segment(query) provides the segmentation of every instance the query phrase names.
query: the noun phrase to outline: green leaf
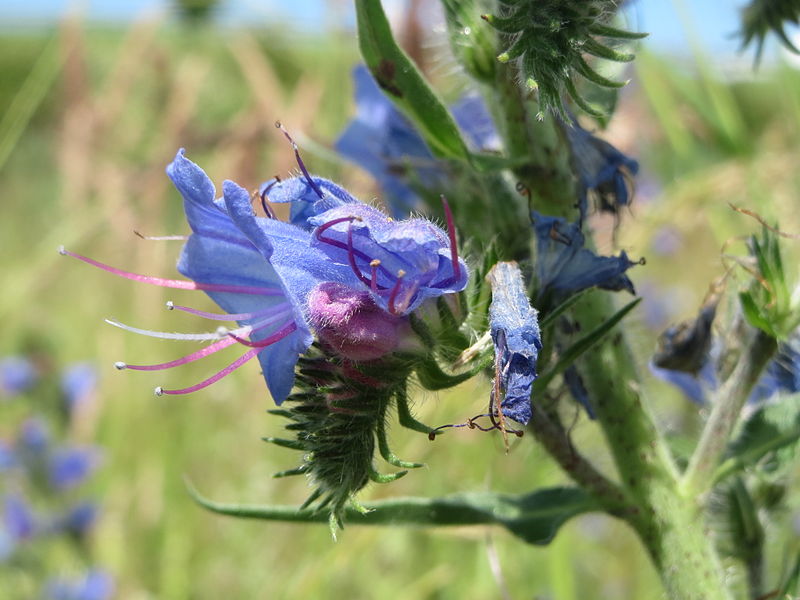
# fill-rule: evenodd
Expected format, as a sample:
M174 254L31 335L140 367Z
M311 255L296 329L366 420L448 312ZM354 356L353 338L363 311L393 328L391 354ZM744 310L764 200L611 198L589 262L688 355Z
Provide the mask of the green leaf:
M796 597L800 592L800 553L798 553L793 566L781 587L776 598L785 598Z
M534 395L546 388L555 376L561 373L582 355L605 337L617 323L623 319L642 299L637 298L618 311L610 318L595 329L574 343L561 354L556 364L541 375L534 383Z
M800 394L782 398L778 403L767 405L758 410L745 422L739 435L731 444L724 460L714 475L714 482L719 482L731 475L758 463L772 453L772 459L764 467L772 472L791 463L796 455L800 438Z
M398 108L415 124L435 156L441 158L469 160L469 153L455 122L444 104L418 71L415 65L395 41L380 0L355 0L360 50L365 62L379 85Z
M396 498L363 505L368 512L347 508L344 515L348 525L437 526L502 525L511 533L530 544L545 545L554 538L560 526L570 518L588 512L600 510L599 504L587 494L578 488L558 487L545 489L522 495L513 495L482 492L455 494L437 498ZM215 513L243 518L304 523L327 523L329 517L325 512L280 505L262 506L218 503L205 498L187 481L188 492L198 504Z

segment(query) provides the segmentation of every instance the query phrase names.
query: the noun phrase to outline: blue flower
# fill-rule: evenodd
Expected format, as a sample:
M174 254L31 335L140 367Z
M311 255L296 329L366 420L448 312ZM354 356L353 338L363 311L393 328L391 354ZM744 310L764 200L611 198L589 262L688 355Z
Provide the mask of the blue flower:
M72 488L84 481L98 465L99 460L97 451L89 448L63 447L54 451L50 457L48 467L48 476L50 485L57 490L64 490Z
M689 399L698 404L708 403L710 395L721 385L717 376L720 357L724 354L721 341L713 337L712 325L715 317L718 298L705 302L696 318L668 328L659 338L659 346L649 365L650 371L657 377L679 388ZM748 402L753 403L768 400L774 395L800 392L800 330L792 338L778 345L777 353L768 364L751 392Z
M632 199L632 179L638 172L639 166L637 161L626 156L609 143L595 136L580 126L577 120L573 118L570 123L564 123L563 127L570 145L573 163L580 185L580 209L582 214L586 214L589 195L594 196L597 200L599 210L617 214L621 207L629 205Z
M27 502L20 496L14 494L5 496L3 504L3 521L5 528L13 540L25 540L34 536L37 530L37 525L36 520Z
M308 175L302 162L298 161L305 176L271 184L261 190L266 217L255 216L250 192L231 181L223 182L223 198L215 199L215 188L206 174L180 151L166 171L183 197L186 216L192 231L178 262L178 270L192 281L170 280L128 273L61 249L63 253L127 278L167 287L204 290L226 313L211 313L169 303L168 307L218 321L236 321L239 327L200 334L178 334L148 331L110 322L127 330L167 339L206 340L212 344L185 357L157 365L116 364L119 369L158 370L185 364L237 343L249 348L238 360L205 381L180 390L157 389L158 394L183 394L207 387L257 355L273 400L279 405L292 391L296 360L309 349L317 329L330 333L330 324L350 335L338 338L343 357L363 361L363 346L376 337L363 329L368 324L399 336L407 331L399 323L426 300L465 289L468 276L466 264L457 256L454 230L447 233L423 219L396 221L356 200L343 189L326 180ZM294 202L292 224L273 218L266 201ZM401 340L394 339L386 348L399 347ZM342 305L353 308L342 314Z
M623 250L618 257L598 256L584 246L585 239L578 223L568 223L565 219L541 215L534 212L533 217L535 234L537 242L536 271L539 286L537 307L550 301L557 302L580 291L595 286L612 291L625 290L635 294L634 285L625 273L630 267L639 264L630 260Z
M49 600L108 600L113 597L115 588L114 580L111 575L98 569L93 569L77 580L55 579L50 581L46 587L44 597Z
M37 417L32 417L23 422L20 428L16 444L18 453L30 456L39 456L45 453L51 442L49 429L44 421Z
M71 412L77 408L95 391L97 384L97 370L92 364L86 363L75 363L66 368L62 373L60 383L62 392L66 401L67 409Z
M98 507L94 502L84 501L72 507L60 518L55 523L54 529L58 531L64 531L69 533L78 537L83 537L90 531L97 519L99 511Z
M516 263L501 262L495 265L489 275L492 287L492 300L489 313L491 335L495 348L495 360L496 372L495 395L498 391L504 395L500 405L503 415L525 425L532 417L531 398L533 383L536 378L536 362L542 346L536 310L532 308L527 297L521 273Z
M422 187L430 189L444 186L446 182L446 169L444 163L437 161L413 126L394 106L387 96L383 93L366 67L361 65L353 69L357 115L335 143L336 150L366 170L378 181L395 217L402 218L420 206L420 200L414 188ZM479 95L467 95L450 108L454 118L475 150L497 151L501 149L500 137L489 113Z
M34 385L38 378L38 374L36 368L30 360L16 356L11 356L0 359L0 393L11 396L21 394Z

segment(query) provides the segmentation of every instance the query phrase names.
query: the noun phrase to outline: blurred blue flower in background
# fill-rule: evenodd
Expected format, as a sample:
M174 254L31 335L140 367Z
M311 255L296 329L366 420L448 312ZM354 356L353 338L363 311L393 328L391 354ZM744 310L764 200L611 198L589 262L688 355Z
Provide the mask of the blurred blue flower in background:
M60 386L66 402L66 407L70 412L79 408L95 392L98 381L98 376L96 367L90 363L82 362L70 365L62 372L61 377Z
M0 395L14 396L23 393L34 385L38 379L38 374L33 362L25 358L17 356L10 356L0 359Z
M570 145L573 160L580 186L579 204L581 213L585 215L588 209L588 200L590 196L596 198L597 208L601 211L618 214L621 207L629 205L633 196L633 178L638 172L639 166L637 161L626 156L609 143L595 136L581 127L577 120L573 118L571 123L564 123L563 128Z
M98 569L92 569L78 579L67 579L61 578L53 579L46 585L44 597L48 600L107 600L113 597L115 589L114 578L108 573Z

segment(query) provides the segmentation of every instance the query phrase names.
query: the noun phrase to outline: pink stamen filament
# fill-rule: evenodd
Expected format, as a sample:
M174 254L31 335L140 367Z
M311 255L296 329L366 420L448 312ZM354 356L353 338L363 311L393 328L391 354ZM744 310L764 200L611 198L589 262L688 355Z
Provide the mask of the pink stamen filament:
M288 132L283 126L280 121L276 121L275 126L282 132L293 148L296 160L306 180L310 186L321 200L324 196L324 195L321 189L313 180L300 156L298 146L294 141Z
M232 363L214 375L199 383L183 389L175 390L167 390L157 386L155 393L159 396L163 394L174 395L180 395L190 393L205 388L226 376L247 362L264 349L259 348L249 350Z
M132 365L120 362L115 363L116 368L121 370L125 369L145 371L152 371L168 369L199 360L222 349L234 344L238 340L233 336L220 340L184 357L164 363L149 365Z
M226 292L253 295L259 295L274 296L283 295L283 291L278 288L273 288L250 286L199 283L186 280L176 280L142 275L124 271L67 250L62 247L58 249L60 254L72 257L111 273L127 279L159 286L178 289Z
M164 363L152 365L129 365L123 362L114 363L117 369L147 370L163 370L198 360L218 351L237 342L248 346L255 347L252 343L243 339L240 335L251 335L284 319L290 311L284 310L270 319L258 323L254 326L246 326L224 334L226 337L198 351L184 357ZM291 321L292 329L285 333L286 326L265 340L272 340L271 344L281 339L296 329L296 325ZM263 347L270 344L264 343ZM256 343L261 345L262 341Z
M453 276L454 280L458 280L460 277L460 264L459 264L455 225L453 215L449 205L444 195L440 195L444 210L447 226L448 235L450 243L451 258L453 270Z
M212 320L227 321L243 321L268 315L275 314L280 311L286 312L282 310L290 306L288 302L282 302L272 306L264 310L247 313L212 313L174 304L171 301L166 303L169 310L176 310L188 313L193 315Z

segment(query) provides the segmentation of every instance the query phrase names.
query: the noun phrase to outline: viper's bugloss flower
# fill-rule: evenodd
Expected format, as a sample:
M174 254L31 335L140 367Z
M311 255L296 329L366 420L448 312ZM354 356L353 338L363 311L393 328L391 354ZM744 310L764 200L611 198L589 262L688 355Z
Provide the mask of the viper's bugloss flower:
M719 362L724 353L722 340L714 338L711 326L715 315L716 302L704 304L697 318L669 328L663 333L659 341L659 347L649 364L650 371L657 377L679 388L689 399L698 404L708 403L711 394L721 385L718 376ZM751 392L748 402L753 403L767 400L775 395L800 392L800 332L796 334L787 341L779 344L775 356L771 359Z
M96 390L98 377L96 368L92 365L88 363L76 363L67 367L61 374L60 386L65 401L66 407L70 413L84 403L93 393Z
M575 172L578 178L580 189L579 204L582 215L587 213L589 197L595 199L597 207L600 211L618 214L621 208L630 204L633 196L633 178L638 172L639 166L637 161L623 154L612 145L582 128L576 119L561 123L569 143Z
M95 469L99 463L99 455L96 449L66 446L54 450L49 458L48 465L48 477L50 485L56 490L65 490L73 488L83 482Z
M185 357L157 365L116 364L120 369L159 370L185 364L237 343L249 348L242 356L220 372L195 385L177 390L156 389L157 394L182 394L205 388L257 355L272 397L279 405L291 392L297 358L308 350L314 338L312 329L318 326L329 343L335 338L329 327L334 322L353 331L341 331L339 348L351 358L363 355L373 338L363 336L364 326L377 326L381 334L405 331L390 324L405 317L427 299L465 289L468 276L466 264L456 254L454 232L448 234L424 219L397 221L360 202L334 183L309 175L301 161L304 178L272 183L261 191L267 199L298 204L290 223L254 215L251 194L231 180L223 183L223 197L216 200L214 185L203 171L180 151L166 171L183 197L186 215L192 231L178 262L178 270L193 281L168 280L125 272L61 249L66 254L127 278L170 288L204 290L226 312L220 315L169 303L169 307L212 320L238 322L238 328L198 334L175 334L143 330L112 322L122 328L160 338L207 341L212 344ZM343 322L340 307L349 304L356 307ZM401 341L389 339L387 349ZM335 301L329 296L335 288Z
M36 368L32 362L25 358L17 356L9 356L0 359L0 395L6 395L11 396L23 393L32 386L33 386L38 378L38 374Z
M48 600L108 600L114 596L115 586L113 577L107 572L97 569L92 569L79 578L75 579L66 579L60 578L51 580L46 586L44 596Z
M5 530L10 534L11 538L18 541L29 539L35 535L37 527L36 520L30 507L26 501L21 496L14 494L8 494L3 501L3 522Z
M635 295L634 285L625 273L631 267L641 262L631 261L623 250L618 257L599 256L584 246L585 238L578 223L568 223L565 219L541 215L534 212L533 217L535 234L537 242L536 275L538 280L538 302L543 303L562 300L580 291L594 286L613 291L625 290Z
M537 311L530 305L521 273L516 263L501 262L496 264L488 275L492 288L492 300L489 311L490 330L495 349L496 380L494 389L503 395L500 404L502 415L526 425L532 416L531 399L533 383L536 378L536 362L542 347Z
M446 167L435 158L413 125L396 109L388 97L383 93L366 67L360 64L353 71L357 114L334 145L338 152L367 171L377 180L395 217L403 217L419 207L420 201L413 185L428 188L441 187L446 181ZM467 95L450 108L456 122L476 150L500 150L500 140L497 130L482 100L476 95Z

